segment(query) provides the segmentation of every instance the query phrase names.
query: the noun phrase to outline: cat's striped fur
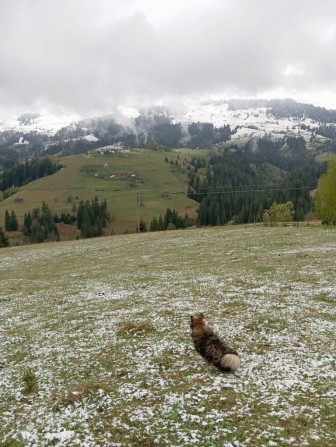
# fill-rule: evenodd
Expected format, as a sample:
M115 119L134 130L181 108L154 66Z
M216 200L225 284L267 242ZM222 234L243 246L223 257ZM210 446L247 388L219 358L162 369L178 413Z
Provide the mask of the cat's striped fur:
M227 372L235 372L240 366L240 359L236 351L222 342L204 322L204 314L202 313L197 317L191 316L191 324L190 324L192 332L191 336L196 350L207 362L212 364L220 370Z

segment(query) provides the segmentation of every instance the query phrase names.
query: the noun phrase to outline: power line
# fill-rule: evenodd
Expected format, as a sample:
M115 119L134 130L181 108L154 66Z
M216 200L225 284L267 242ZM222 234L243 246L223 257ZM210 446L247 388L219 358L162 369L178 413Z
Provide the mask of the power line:
M317 186L316 184L306 186L296 187L266 188L240 189L235 189L229 190L221 187L203 188L196 189L190 194L197 195L220 194L231 194L246 193L263 192L284 191L307 190L314 190ZM175 191L150 189L135 191L116 191L112 189L104 188L99 189L92 187L85 187L84 190L94 191L98 193L105 192L114 192L113 197L131 196L134 197L135 192L137 195L141 192L141 197L156 197L163 194L168 196L175 195L187 195L190 193L183 191ZM29 188L24 191L52 191L65 190L69 191L74 190L80 190L84 187L79 186L66 188L62 187L56 188Z
M201 190L195 190L192 194L196 195L221 194L229 194L244 193L263 192L280 191L301 190L305 189L307 190L311 190L316 188L317 186L315 185L313 186L292 187L280 188L265 188L249 189L227 190L205 189L207 188L201 188ZM203 192L202 193L202 189L205 191Z

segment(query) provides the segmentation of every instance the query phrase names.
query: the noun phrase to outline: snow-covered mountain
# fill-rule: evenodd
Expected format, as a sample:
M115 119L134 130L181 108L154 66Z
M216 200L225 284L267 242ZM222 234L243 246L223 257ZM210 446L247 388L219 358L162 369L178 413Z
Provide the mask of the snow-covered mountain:
M301 104L291 100L222 100L220 101L208 101L190 105L177 111L160 106L145 110L133 108L120 108L117 116L112 114L104 117L81 120L77 117L71 116L59 117L29 113L24 114L15 119L0 122L0 135L6 133L15 133L18 141L11 141L11 145L29 141L29 135L44 135L51 140L47 144L81 139L91 143L96 142L104 135L114 132L116 137L127 132L133 132L136 139L141 132L146 136L150 127L156 125L158 117L162 117L171 124L182 124L184 142L188 140L188 124L193 123L210 123L216 128L229 126L232 132L231 139L258 137L269 135L281 137L285 135L303 136L308 143L312 137L324 140L326 136L316 131L322 127L336 128L336 112L306 104ZM97 128L101 128L103 122L103 132L97 132ZM146 141L145 137L140 141Z
M68 116L58 117L51 115L46 114L42 115L38 114L27 114L23 114L30 117L23 119L23 115L16 118L12 118L7 120L0 121L0 132L12 132L10 131L26 133L34 132L42 134L46 134L50 136L55 135L56 132L62 128L69 126L74 122L78 121L78 117L72 116Z
M296 134L310 138L311 131L301 129L301 125L304 124L311 129L318 127L320 123L311 119L306 117L302 118L295 117L283 118L276 118L267 107L251 107L234 110L230 109L229 103L212 103L208 104L201 104L190 109L186 112L175 116L176 122L208 122L212 123L217 127L225 125L230 125L231 129L236 131L232 137L234 139L245 137L261 137L269 133L280 136L286 133Z

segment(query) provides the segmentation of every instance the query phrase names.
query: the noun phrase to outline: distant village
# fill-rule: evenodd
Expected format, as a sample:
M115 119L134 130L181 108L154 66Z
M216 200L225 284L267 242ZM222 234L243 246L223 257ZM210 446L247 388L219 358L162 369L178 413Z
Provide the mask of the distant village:
M109 156L124 154L129 152L140 151L143 149L139 148L134 148L130 149L130 148L124 146L123 142L119 142L114 144L94 149L84 154L83 155L84 158L98 158L111 157Z

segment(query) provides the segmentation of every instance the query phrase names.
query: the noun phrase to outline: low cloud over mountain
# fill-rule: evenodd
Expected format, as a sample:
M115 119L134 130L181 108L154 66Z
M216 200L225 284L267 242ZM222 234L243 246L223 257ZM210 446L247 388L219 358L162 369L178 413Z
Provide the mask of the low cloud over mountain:
M74 113L81 117L118 110L118 106L144 106L158 102L177 105L202 96L253 97L289 96L331 108L336 106L336 68L332 57L336 42L336 3L331 0L324 0L321 4L308 0L288 1L206 0L164 2L161 13L155 2L136 0L121 2L80 0L36 1L13 0L2 5L0 19L1 46L0 51L1 66L0 81L1 117L11 112L20 113L30 110L39 112L47 110L56 113Z

